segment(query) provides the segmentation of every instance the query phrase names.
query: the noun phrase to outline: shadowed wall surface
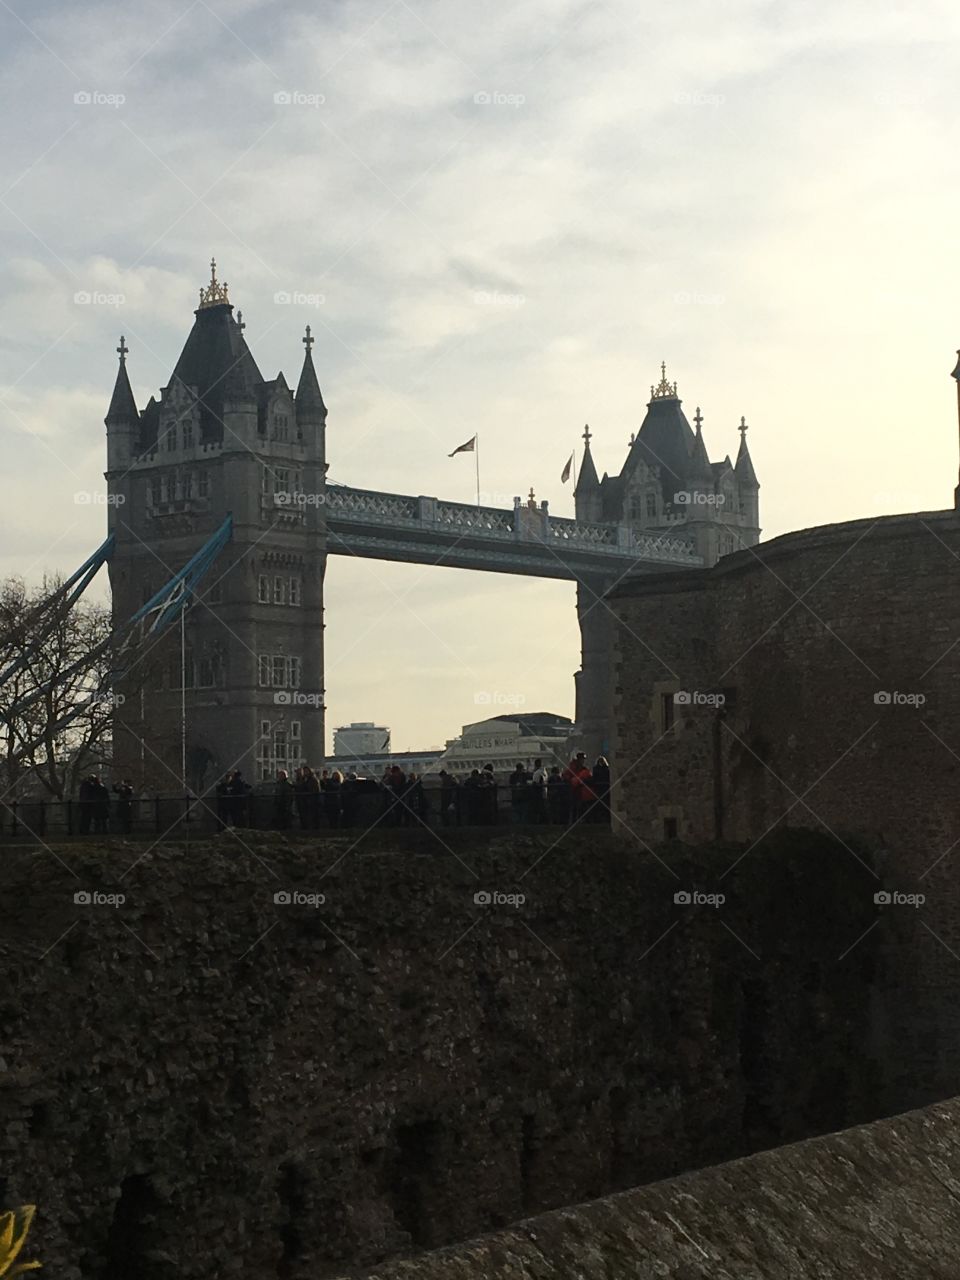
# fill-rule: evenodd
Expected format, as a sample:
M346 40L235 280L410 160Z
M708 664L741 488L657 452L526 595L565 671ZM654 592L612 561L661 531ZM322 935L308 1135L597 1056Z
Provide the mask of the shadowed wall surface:
M818 1138L527 1221L488 1237L365 1273L364 1280L518 1280L523 1277L552 1280L659 1280L845 1280L953 1280L960 1269L960 1106L956 1100L823 1138Z
M535 1213L875 1117L888 1105L887 1081L903 1069L896 1032L878 1009L875 980L880 951L869 859L821 836L792 831L729 871L743 849L665 847L646 854L588 830L559 843L519 832L444 844L428 833L379 834L355 848L344 839L309 845L276 837L144 850L132 845L6 851L3 864L0 945L0 1205L36 1201L35 1254L65 1280L270 1275L308 1280L481 1234ZM716 894L723 872L723 903L696 906L696 895Z

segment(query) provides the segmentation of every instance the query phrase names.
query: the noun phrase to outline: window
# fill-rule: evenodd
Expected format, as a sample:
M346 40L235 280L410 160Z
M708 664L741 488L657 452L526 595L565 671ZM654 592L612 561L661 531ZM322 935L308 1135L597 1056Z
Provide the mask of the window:
M290 735L291 741L299 741L301 738L301 721L292 721L290 724Z
M286 579L281 576L275 576L273 582L273 603L281 605L286 604Z
M192 447L194 442L193 422L185 422L182 427L182 447L185 449Z
M276 468L273 473L274 479L274 491L286 493L290 491L290 472L288 468Z
M149 483L149 501L152 506L158 506L162 500L162 490L160 476L154 476Z
M162 474L160 478L160 502L164 503L171 500L170 483L170 477L166 474Z
M289 437L289 420L286 414L276 414L274 421L274 438L279 441L286 441Z
M209 472L205 469L200 471L197 480L197 496L203 498L209 497Z
M258 682L260 687L268 688L291 689L299 689L301 678L301 661L300 656L279 655L258 655Z
M213 662L210 656L206 655L201 657L197 665L196 688L209 688L213 687L215 683Z
M670 692L661 694L661 711L662 729L663 733L668 732L673 726L675 722L674 711L674 694Z
M657 515L657 505L656 496L653 492L646 495L646 515L648 519L655 519Z
M266 466L262 466L261 475L261 494L268 494L270 491L270 474L268 469Z
M293 576L288 579L288 586L287 601L290 606L298 607L301 603L301 582L299 577Z
M167 451L175 451L177 446L176 428L175 426L168 429L165 436L165 443Z
M270 580L268 575L261 574L258 578L258 603L270 603L271 599L270 584Z

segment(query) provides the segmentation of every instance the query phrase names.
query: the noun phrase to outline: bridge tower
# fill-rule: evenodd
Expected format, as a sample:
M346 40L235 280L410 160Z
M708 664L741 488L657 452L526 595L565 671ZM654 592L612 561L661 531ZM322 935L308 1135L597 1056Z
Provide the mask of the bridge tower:
M703 566L709 567L723 556L759 543L759 485L746 441L747 423L741 416L739 449L735 465L727 454L722 462L710 462L702 432L703 416L698 405L691 428L677 393L677 384L667 380L665 364L661 364L661 381L651 388L643 424L632 438L620 475L598 477L591 452L589 427L584 430L585 449L575 491L576 520L613 525L636 534L672 533L690 538ZM576 724L582 748L591 756L614 753L614 618L602 596L616 581L644 568L638 560L634 567L618 564L614 574L578 578L577 608L581 632L581 668L576 677Z
M118 540L110 571L115 625L124 622L190 558L230 514L233 520L232 540L202 583L184 624L182 662L180 634L169 634L136 666L119 690L114 746L116 771L156 790L208 789L225 771L239 767L250 782L271 778L277 769L321 761L324 753L323 644L323 586L326 552L325 496L325 408L312 357L313 338L307 326L301 375L294 395L282 374L265 381L244 338L245 327L212 263L210 283L202 289L194 323L167 386L139 413L126 373L126 345L121 339L120 368L106 423L110 522ZM181 683L186 688L186 779L181 769Z

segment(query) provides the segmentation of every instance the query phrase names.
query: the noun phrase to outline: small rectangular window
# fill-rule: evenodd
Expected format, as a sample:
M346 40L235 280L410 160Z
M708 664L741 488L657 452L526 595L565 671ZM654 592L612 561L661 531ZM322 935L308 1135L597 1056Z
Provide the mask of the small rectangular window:
M271 682L273 687L280 688L288 687L285 678L287 665L283 656L276 655L272 657L272 675Z
M273 603L281 605L286 604L286 579L281 576L275 576L273 582Z
M301 721L292 721L290 725L290 736L292 741L299 741L301 738Z
M184 423L182 429L182 447L186 449L193 446L193 427L192 423Z
M657 512L657 507L656 496L652 493L648 493L646 497L646 513L648 518L656 518Z
M661 705L663 732L665 733L673 727L675 721L674 694L670 692L661 694Z
M168 429L166 434L165 441L167 451L175 451L177 446L177 439L175 426Z
M288 581L288 602L290 606L299 607L301 602L301 583L299 577L291 576Z
M267 720L262 720L260 723L260 734L261 738L269 738L271 733L271 723Z
M286 670L288 678L288 687L292 689L299 689L301 677L301 659L295 656L287 658Z
M270 603L271 599L269 575L260 574L258 580L258 603Z
M258 682L260 687L270 687L271 681L271 658L267 655L260 655L258 659Z
M197 497L206 498L209 494L209 473L204 469L199 472L197 486Z

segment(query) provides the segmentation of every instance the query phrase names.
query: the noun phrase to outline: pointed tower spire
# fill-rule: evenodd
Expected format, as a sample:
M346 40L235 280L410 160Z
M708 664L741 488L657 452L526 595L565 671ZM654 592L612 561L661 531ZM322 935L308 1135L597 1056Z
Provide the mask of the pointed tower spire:
M694 419L696 429L690 463L689 475L692 480L713 482L713 473L703 439L701 427L703 420L700 408L698 405Z
M327 415L312 357L312 347L315 341L311 334L311 327L307 324L303 341L305 349L304 361L296 392L295 401L297 424L322 423Z
M749 428L742 415L739 429L741 436L741 441L734 470L738 479L743 486L755 489L759 488L757 477L753 466L746 440L746 433Z
M599 481L590 448L591 433L588 425L585 425L583 436L584 444L584 452L574 492L575 497L582 494L591 493L599 489Z
M137 424L139 420L139 414L126 370L126 356L129 350L125 342L125 337L121 336L117 351L119 355L119 366L111 400L105 420L106 426Z

